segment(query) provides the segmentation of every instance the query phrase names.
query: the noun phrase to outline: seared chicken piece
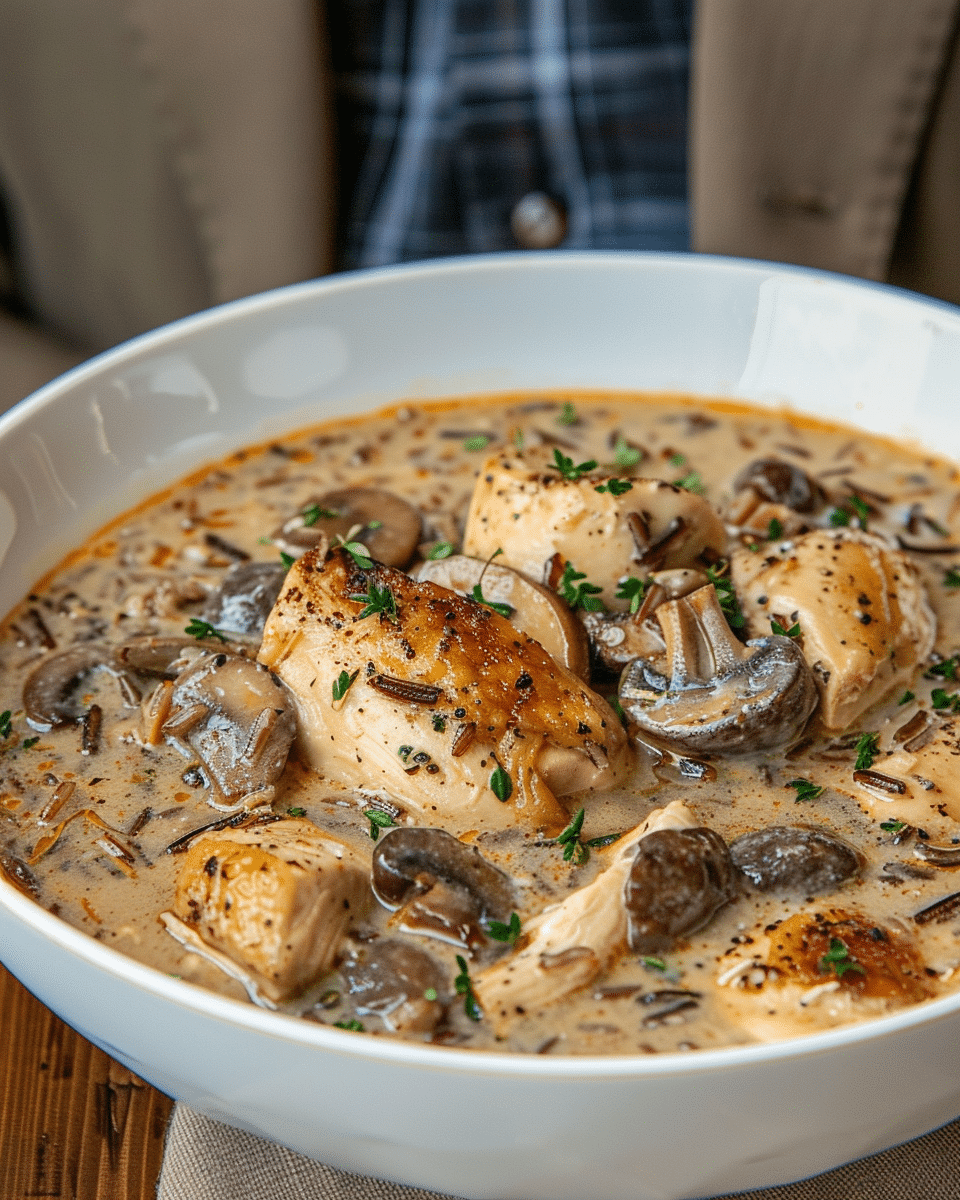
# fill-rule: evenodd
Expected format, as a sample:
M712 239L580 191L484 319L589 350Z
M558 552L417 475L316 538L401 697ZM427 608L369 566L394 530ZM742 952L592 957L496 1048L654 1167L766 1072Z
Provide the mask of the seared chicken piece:
M164 921L170 933L201 954L205 946L236 963L265 999L275 1005L296 997L332 968L350 922L364 913L369 896L369 866L347 845L304 819L284 819L200 836L190 847L179 873L174 908L177 921ZM181 921L194 938L182 937Z
M538 448L520 452L506 450L492 456L481 468L466 523L463 553L482 560L502 549L502 562L541 582L555 553L586 576L586 580L602 589L598 595L607 609L624 610L629 602L615 598L618 580L628 573L642 578L659 569L696 566L704 550L719 556L725 545L725 531L719 516L701 496L658 479L629 479L629 489L619 495L597 489L609 485L611 476L594 471L575 480L563 478L545 449Z
M326 776L358 789L382 790L429 821L457 832L518 824L556 834L569 820L555 796L588 788L605 788L621 780L630 763L623 726L608 705L538 645L491 609L431 582L416 582L402 572L377 564L365 571L339 549L322 558L312 550L295 563L265 629L260 659L281 677L296 699L301 757ZM340 678L353 681L339 701L333 699L332 684Z
M518 1016L544 1008L589 983L627 947L628 918L622 895L641 839L655 831L693 829L699 824L692 812L677 800L653 812L644 822L621 837L608 851L610 862L592 883L575 891L562 903L549 907L525 925L521 946L515 953L478 973L473 979L475 996L498 1035L503 1035Z
M774 1041L873 1017L906 1004L922 1001L934 994L925 973L924 964L911 940L900 931L883 928L866 916L832 908L800 912L780 923L769 936L757 928L749 941L754 956L745 958L737 951L722 959L715 992L728 1017L760 1042Z
M806 533L797 539L765 546L760 553L739 548L732 556L731 577L742 606L751 638L769 635L773 618L786 630L799 622L802 647L821 694L820 716L829 729L845 729L869 707L897 687L908 682L933 648L937 624L917 572L907 556L870 533L844 528Z

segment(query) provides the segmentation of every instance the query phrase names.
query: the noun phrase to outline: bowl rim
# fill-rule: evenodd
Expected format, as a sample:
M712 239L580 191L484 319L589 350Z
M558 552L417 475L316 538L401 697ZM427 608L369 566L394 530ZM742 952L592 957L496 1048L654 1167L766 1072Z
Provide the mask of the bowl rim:
M636 1078L714 1073L802 1058L896 1035L905 1030L955 1017L960 1011L960 991L859 1022L779 1040L649 1055L539 1055L438 1046L384 1036L358 1034L266 1009L172 977L98 941L54 915L0 877L0 907L64 951L140 991L234 1028L336 1055L446 1073L463 1071L516 1078ZM960 307L885 283L813 268L763 260L681 252L576 250L469 255L345 272L300 282L217 305L134 337L88 359L30 394L0 417L0 438L69 390L143 352L164 350L184 337L202 333L240 316L275 311L312 295L403 284L406 280L491 273L569 270L587 266L636 271L641 263L685 273L804 277L833 288L875 292L952 318L960 326Z

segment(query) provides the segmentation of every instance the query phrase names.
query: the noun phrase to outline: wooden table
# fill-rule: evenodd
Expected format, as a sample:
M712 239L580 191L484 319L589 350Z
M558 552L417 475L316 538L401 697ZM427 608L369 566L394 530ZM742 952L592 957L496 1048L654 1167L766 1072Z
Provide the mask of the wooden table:
M0 1199L59 1198L63 1200L147 1200L154 1196L162 1158L164 1137L172 1101L124 1068L64 1024L0 967Z

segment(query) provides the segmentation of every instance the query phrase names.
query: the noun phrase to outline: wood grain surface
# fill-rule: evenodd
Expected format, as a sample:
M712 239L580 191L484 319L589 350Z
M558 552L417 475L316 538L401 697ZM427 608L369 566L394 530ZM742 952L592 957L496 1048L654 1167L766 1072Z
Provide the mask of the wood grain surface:
M154 1196L162 1158L164 1137L172 1101L124 1068L64 1024L0 967L0 1200L25 1200L44 1197L71 1200L143 1200Z

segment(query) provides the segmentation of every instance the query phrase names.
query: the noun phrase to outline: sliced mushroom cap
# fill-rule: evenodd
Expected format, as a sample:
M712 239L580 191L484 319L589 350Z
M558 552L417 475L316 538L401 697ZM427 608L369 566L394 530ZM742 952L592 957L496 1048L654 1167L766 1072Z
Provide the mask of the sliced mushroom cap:
M16 856L0 847L0 878L30 898L36 901L40 900L40 886L35 876L28 865Z
M235 564L227 570L219 586L209 596L201 614L202 619L218 629L243 634L260 635L282 587L287 571L281 563L244 562Z
M744 754L786 745L800 734L817 705L817 688L799 646L790 637L778 636L756 639L744 647L731 633L712 585L656 609L667 645L670 678L660 674L640 659L625 670L620 687L620 702L632 721L656 742L684 753Z
M226 809L270 802L274 785L283 771L296 730L295 709L284 685L275 674L257 662L221 652L204 658L181 674L175 682L171 696L172 710L162 729L171 740L189 745L201 760L208 773L218 798L209 802L216 808Z
M36 731L45 732L77 722L83 716L83 708L78 702L75 694L81 681L96 671L104 671L120 681L124 690L124 699L135 705L140 699L132 682L117 661L113 648L101 643L87 642L45 657L26 679L23 686L22 698L27 722Z
M201 639L179 635L159 635L134 638L117 649L117 660L123 666L140 675L165 679L174 679L198 658L213 652L233 653L234 649L215 639Z
M470 947L482 944L486 937L484 926L491 920L508 922L514 906L513 888L508 877L490 863L474 848L466 845L444 830L415 827L392 829L380 840L373 854L372 887L379 902L392 911L402 908L401 928Z
M726 844L716 831L705 828L663 829L649 834L639 842L630 873L624 886L623 897L628 919L628 939L631 949L642 954L658 953L668 949L676 939L702 928L723 905L735 899L739 892L737 873Z
M782 505L795 512L807 514L815 511L825 502L825 494L820 485L796 465L775 457L769 457L756 460L747 465L735 478L733 488L736 493L750 488L766 501Z
M417 580L428 580L469 597L479 584L484 600L509 606L512 610L508 618L515 626L535 639L553 657L582 679L589 681L590 667L588 640L585 630L568 604L549 588L536 583L516 571L493 562L488 563L463 555L453 555L445 559L425 562L414 572Z
M390 1032L420 1033L433 1031L444 1013L445 1005L442 999L446 985L444 973L434 959L422 949L400 939L380 939L361 948L355 956L347 959L340 969L357 1017L372 1015L380 1018Z
M373 488L349 487L309 499L299 511L280 525L271 536L275 545L295 558L324 542L327 547L339 537L358 541L367 547L372 558L386 565L403 568L411 561L421 537L422 524L419 512L405 500L391 492Z
M796 891L811 895L833 891L860 872L860 860L855 850L839 838L825 830L800 826L774 826L744 834L730 844L730 854L734 863L756 889L762 892Z

